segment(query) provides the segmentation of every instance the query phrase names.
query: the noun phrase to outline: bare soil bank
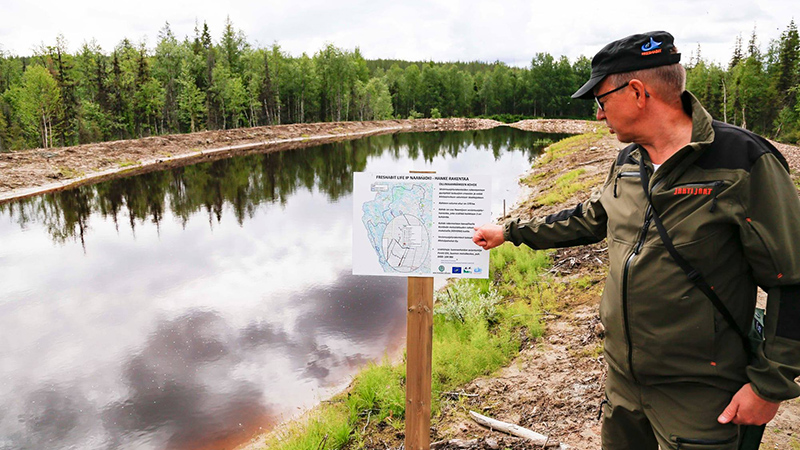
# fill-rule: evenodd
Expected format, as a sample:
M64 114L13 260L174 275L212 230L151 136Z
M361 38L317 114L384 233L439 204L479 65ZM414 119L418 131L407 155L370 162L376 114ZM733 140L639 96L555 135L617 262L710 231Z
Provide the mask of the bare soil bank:
M495 120L452 118L448 119L432 119L296 124L212 131L124 140L53 149L38 149L0 154L0 202L100 181L105 179L195 163L204 160L218 159L250 152L268 152L299 148L330 142L360 138L367 135L406 132L488 129L503 125ZM534 131L569 133L581 133L591 122L578 121L528 120L513 125L518 128Z

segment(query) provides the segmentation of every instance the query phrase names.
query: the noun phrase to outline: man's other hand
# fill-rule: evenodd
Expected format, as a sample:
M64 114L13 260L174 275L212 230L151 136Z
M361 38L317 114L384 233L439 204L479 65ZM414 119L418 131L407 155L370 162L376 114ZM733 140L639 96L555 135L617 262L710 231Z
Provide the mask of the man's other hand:
M735 394L730 403L719 417L718 421L723 424L731 422L741 425L762 425L768 423L777 413L780 403L776 403L765 400L758 396L753 390L749 383L745 385Z
M474 227L473 242L479 246L486 250L496 247L504 243L505 241L503 233L503 227L495 224L486 224L479 227Z

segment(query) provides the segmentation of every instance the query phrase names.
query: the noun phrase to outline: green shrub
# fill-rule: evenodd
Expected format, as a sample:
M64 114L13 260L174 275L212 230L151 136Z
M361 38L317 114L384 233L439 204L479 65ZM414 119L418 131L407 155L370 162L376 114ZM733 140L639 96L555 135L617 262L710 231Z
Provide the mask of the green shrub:
M496 322L497 306L502 299L496 289L490 287L484 291L481 285L471 280L461 279L435 294L436 306L434 310L434 314L441 316L446 320L463 322L474 319L479 320L484 320L490 323Z

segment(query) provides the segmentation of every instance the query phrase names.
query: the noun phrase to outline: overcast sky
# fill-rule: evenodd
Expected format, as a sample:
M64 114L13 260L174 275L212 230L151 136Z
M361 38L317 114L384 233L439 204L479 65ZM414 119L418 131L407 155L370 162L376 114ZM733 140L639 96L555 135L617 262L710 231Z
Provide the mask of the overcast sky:
M215 42L219 39L225 18L229 16L236 28L242 30L251 44L266 46L276 42L293 57L305 52L311 55L328 42L347 50L359 46L367 59L383 58L444 61L499 60L512 65L526 66L537 52L565 55L573 59L580 55L592 56L606 43L629 34L662 29L673 33L686 62L700 43L704 58L726 63L730 59L736 36L742 34L746 44L755 26L762 49L786 29L790 20L800 18L800 8L796 0L674 0L659 2L648 0L628 0L613 2L517 0L490 1L422 0L394 1L372 0L267 0L258 2L207 0L144 0L113 2L106 0L40 1L0 0L0 49L15 55L28 55L40 44L52 45L59 33L64 35L72 52L84 42L94 38L107 53L125 36L136 43L145 39L150 49L155 46L159 30L168 22L178 39L193 35L195 21L207 22Z

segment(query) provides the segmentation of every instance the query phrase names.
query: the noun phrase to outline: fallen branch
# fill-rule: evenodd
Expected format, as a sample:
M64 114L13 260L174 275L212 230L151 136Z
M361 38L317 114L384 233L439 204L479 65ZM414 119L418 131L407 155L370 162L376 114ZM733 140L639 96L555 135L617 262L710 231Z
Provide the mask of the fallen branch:
M367 421L362 431L362 433L365 433L368 426L369 426L371 417L372 410L370 409L367 417Z
M446 396L455 400L456 400L460 397L477 397L480 395L478 394L471 394L463 392L456 392L447 391L440 393L444 396Z
M555 448L565 449L570 448L564 444L550 441L548 437L517 425L504 422L484 416L473 411L470 411L470 415L474 421L483 426L515 436L531 440L535 445L539 445L545 448Z

